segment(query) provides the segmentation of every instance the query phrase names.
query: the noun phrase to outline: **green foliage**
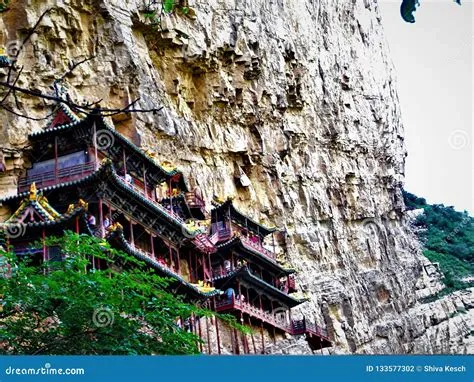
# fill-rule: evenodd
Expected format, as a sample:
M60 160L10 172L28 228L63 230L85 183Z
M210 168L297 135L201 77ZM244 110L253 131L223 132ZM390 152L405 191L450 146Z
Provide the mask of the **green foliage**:
M164 12L169 13L173 12L173 11L175 7L175 0L164 0L163 3L163 8Z
M414 12L415 12L417 7L421 5L419 0L402 0L402 2L400 8L401 17L402 17L404 21L411 23L415 22ZM454 0L457 4L461 5L461 0Z
M48 239L48 245L58 245L66 256L63 261L46 263L43 267L33 266L26 260L18 260L17 256L1 250L0 257L7 262L11 270L5 277L5 266L0 277L0 337L3 341L2 352L8 354L137 354L197 354L200 339L192 333L181 329L176 325L177 318L201 317L210 316L214 313L185 302L167 289L170 280L158 276L140 262L124 253L113 249L105 242L93 237L66 232L63 238ZM98 272L89 268L91 255L122 266ZM236 329L246 331L233 318L222 315L218 316Z
M466 211L462 212L455 211L451 205L447 207L441 204L431 205L426 203L425 199L416 196L404 191L404 197L405 203L408 209L417 209L422 208L425 212L418 217L415 224L420 228L418 235L424 246L424 254L430 261L439 263L440 268L444 275L444 282L449 291L463 289L473 285L473 282L465 282L461 279L474 276L474 218L470 217Z
M195 11L191 9L188 5L188 1L178 0L149 0L147 5L143 13L145 18L149 21L151 25L155 27L159 27L161 23L161 16L164 14L170 14L174 13L178 14L185 15L191 18L195 16Z
M413 14L416 10L417 6L419 6L419 1L417 0L403 0L401 5L400 12L402 17L404 21L411 23L415 23L415 19Z
M0 0L0 12L6 12L4 11L8 10L8 8L9 0Z

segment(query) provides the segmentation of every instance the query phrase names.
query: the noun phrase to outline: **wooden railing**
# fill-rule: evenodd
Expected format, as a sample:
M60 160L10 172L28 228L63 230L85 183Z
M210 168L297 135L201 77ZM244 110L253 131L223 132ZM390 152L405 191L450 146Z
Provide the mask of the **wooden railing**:
M291 329L293 335L295 335L307 333L315 335L328 340L327 330L324 329L312 322L309 322L304 318L300 320L292 320L292 325Z
M142 182L140 182L134 178L132 178L132 181L127 181L124 176L117 175L127 186L131 188L136 192L140 194L149 200L155 202L155 200L152 194L152 192L149 193L145 188Z
M55 170L51 170L32 175L28 175L25 177L20 178L18 185L19 191L20 192L26 191L34 181L37 187L41 188L73 180L78 179L93 172L95 168L95 162L88 162L86 163L80 164Z
M181 223L184 224L185 222L179 215L173 212L166 208L158 202L151 196L146 192L144 187L142 188L138 187L135 183L136 181L134 178L134 182L127 182L123 176L117 175L123 182L126 186L133 190L137 193L143 196L148 200L152 202L155 206ZM141 182L138 184L142 184Z
M241 240L243 244L247 247L252 249L260 253L273 260L275 259L275 254L262 246L260 243L257 243L252 241L248 238L244 236L241 236Z
M220 242L221 241L227 240L231 238L231 231L228 229L219 229L216 233Z
M154 255L135 245L131 243L127 243L133 250L150 259L156 263L162 268L173 274L178 277L182 277L181 276L174 268L169 266L165 263L160 262Z
M219 235L218 232L216 232L211 236L210 236L209 240L210 240L212 244L216 244L217 243L219 239Z
M281 320L271 313L265 311L246 302L241 301L234 297L216 301L215 306L215 310L218 312L222 312L232 310L238 310L262 321L270 324L293 335L310 334L318 336L328 341L327 331L314 323L308 321L304 318L300 320L292 320L289 322L285 320Z
M202 199L197 197L195 193L196 192L189 192L185 193L185 198L186 202L190 208L203 208L205 207L205 203Z

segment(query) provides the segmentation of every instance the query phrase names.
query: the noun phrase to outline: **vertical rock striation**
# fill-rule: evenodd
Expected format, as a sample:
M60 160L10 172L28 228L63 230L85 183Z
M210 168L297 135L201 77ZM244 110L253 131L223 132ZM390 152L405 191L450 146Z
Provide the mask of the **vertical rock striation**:
M163 105L162 111L155 115L116 116L114 127L142 146L154 150L160 159L172 159L184 171L192 186L200 185L208 202L214 195L233 196L236 206L284 229L278 239L279 259L297 269L297 285L310 300L298 312L328 326L335 345L330 353L472 352L472 290L423 305L419 300L439 291L438 275L428 275L429 262L423 258L405 216L401 192L404 175L405 148L394 74L384 37L381 18L375 1L285 0L190 0L195 17L176 14L163 16L160 28L152 27L143 15L144 3L138 0L56 1L23 1L16 1L3 17L3 36L6 44L21 40L47 7L55 8L43 20L17 62L25 67L18 85L50 93L53 81L67 71L68 64L95 55L66 78L70 96L77 101L103 99L102 106L121 107L139 96L141 108ZM14 192L16 175L20 174L27 133L42 128L46 123L18 118L4 113L0 136L7 177L2 177L2 192ZM20 107L31 116L42 117L51 111L43 102L32 97L19 97ZM287 340L268 348L270 352L304 353L305 341Z

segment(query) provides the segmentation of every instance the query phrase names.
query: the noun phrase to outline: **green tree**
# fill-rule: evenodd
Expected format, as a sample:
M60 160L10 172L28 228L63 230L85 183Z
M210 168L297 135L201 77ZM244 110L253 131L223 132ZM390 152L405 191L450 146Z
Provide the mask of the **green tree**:
M0 351L4 354L138 354L197 354L200 339L194 334L179 328L176 324L178 316L184 318L209 316L215 313L185 302L168 290L170 280L160 277L134 258L112 248L105 242L93 237L66 232L64 237L48 239L48 246L59 246L66 257L63 261L48 262L42 267L34 266L27 261L21 261L14 255L3 250L0 253L0 261L3 257L3 275L0 279L1 310L0 315ZM114 263L108 270L99 271L90 269L90 256ZM218 316L232 326L245 331L233 318L223 315Z
M447 288L445 293L455 290L467 288L474 285L471 279L474 274L474 220L466 211L462 212L455 211L453 207L440 204L429 205L426 200L404 191L404 201L408 210L423 209L424 213L417 217L415 224L419 228L418 236L424 247L423 253L430 261L439 263L440 269L444 276L444 282Z
M414 12L415 12L417 7L421 5L419 0L402 0L400 11L402 17L404 21L411 23L415 22ZM454 0L457 4L461 5L461 0Z

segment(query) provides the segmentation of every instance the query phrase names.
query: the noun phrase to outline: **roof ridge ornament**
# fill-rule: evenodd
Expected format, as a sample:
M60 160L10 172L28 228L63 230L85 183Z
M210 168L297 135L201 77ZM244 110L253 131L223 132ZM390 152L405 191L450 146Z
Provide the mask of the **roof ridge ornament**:
M37 200L37 191L36 184L34 181L30 186L29 195L29 199L30 201L34 201Z

